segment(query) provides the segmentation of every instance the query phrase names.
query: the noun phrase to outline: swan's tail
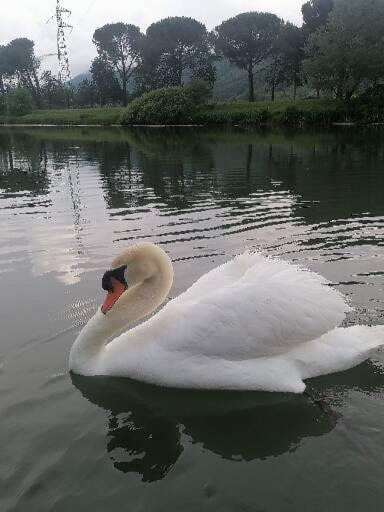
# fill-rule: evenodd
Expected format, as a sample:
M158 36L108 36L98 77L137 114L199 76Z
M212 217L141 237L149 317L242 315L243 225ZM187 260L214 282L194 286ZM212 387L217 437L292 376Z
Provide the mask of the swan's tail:
M299 347L291 351L290 358L296 367L301 379L306 379L346 370L356 366L376 353L380 348L384 347L384 326L376 326L372 327L362 326L355 326L347 328L337 328L319 338L308 343L303 344Z

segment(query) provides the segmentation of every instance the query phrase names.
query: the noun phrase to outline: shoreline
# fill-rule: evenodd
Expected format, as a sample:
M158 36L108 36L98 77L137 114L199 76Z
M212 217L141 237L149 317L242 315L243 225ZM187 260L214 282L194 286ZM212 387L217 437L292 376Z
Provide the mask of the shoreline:
M18 117L10 117L0 116L0 126L9 127L15 126L24 127L67 127L71 126L82 127L123 127L127 126L161 128L169 127L234 126L274 127L337 126L380 126L384 124L384 107L376 104L347 103L334 100L297 99L299 100L285 100L250 102L240 102L212 105L207 105L184 117L180 114L180 122L172 122L168 124L165 119L160 123L149 122L145 124L140 122L129 124L123 122L125 109L121 107L50 110L36 110L28 114Z
M134 124L130 125L116 124L65 124L59 123L55 124L41 123L0 123L0 128L88 128L117 128L121 129L132 128L149 128L153 129L168 128L244 128L279 128L300 127L304 128L307 126L323 128L330 127L379 127L384 126L384 122L361 123L362 122L343 122L321 123L316 124L312 123L302 123L295 125L290 124L268 123L261 123L233 124L229 123L225 124L221 123L197 124Z

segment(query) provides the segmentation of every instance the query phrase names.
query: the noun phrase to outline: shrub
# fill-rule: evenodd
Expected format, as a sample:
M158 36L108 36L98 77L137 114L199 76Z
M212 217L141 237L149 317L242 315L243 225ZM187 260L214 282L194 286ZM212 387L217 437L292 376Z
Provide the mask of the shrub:
M147 93L132 101L125 111L121 114L120 122L127 125L138 124L178 124L191 122L196 109L191 97L183 87L167 87Z
M302 111L300 111L297 107L293 106L288 106L285 111L283 117L282 121L283 119L284 124L291 125L297 125L295 126L302 124L304 115Z
M13 116L21 116L30 113L33 109L34 106L32 97L29 91L23 88L16 88L7 94L7 105L9 113Z
M369 88L363 93L359 96L359 99L365 102L371 102L376 104L377 105L384 105L384 84L376 84L376 85Z
M201 79L193 79L187 83L184 87L184 89L190 97L195 106L200 106L206 104L210 98L212 94L212 88L210 84L206 81Z
M206 109L195 116L195 122L201 124L205 124L209 125L214 124L237 125L256 125L258 126L272 123L272 113L267 109L248 111L226 111L214 109L210 110Z
M384 84L377 84L369 88L358 97L353 99L349 104L349 108L354 117L365 123L380 123L384 121Z

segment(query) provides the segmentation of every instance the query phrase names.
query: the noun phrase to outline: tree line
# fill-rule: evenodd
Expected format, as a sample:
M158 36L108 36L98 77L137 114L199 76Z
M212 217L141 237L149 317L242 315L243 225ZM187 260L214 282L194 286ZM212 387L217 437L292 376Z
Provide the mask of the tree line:
M132 99L152 90L168 86L181 86L192 80L203 80L212 88L216 78L216 63L223 58L243 70L248 78L248 100L255 101L254 79L256 73L263 73L266 88L274 101L276 89L291 87L295 99L298 88L305 85L313 90L317 97L321 95L347 100L370 86L379 84L384 78L384 2L380 0L310 0L302 5L303 24L300 28L271 13L257 12L242 13L223 22L210 32L197 20L185 17L170 17L149 25L145 34L135 25L122 22L107 24L95 30L92 38L98 54L91 64L91 78L83 80L75 89L63 83L49 71L42 70L42 59L35 55L33 41L25 38L16 39L0 48L0 93L3 98L13 89L21 87L29 91L37 108L106 105L126 105Z

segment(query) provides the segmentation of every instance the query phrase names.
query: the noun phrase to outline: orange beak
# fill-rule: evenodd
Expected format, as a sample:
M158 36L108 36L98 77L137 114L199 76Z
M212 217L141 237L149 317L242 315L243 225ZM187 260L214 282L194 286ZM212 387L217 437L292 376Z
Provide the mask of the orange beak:
M107 294L106 298L101 308L102 313L105 314L111 309L126 289L126 286L119 281L113 277L111 278L112 286L113 290Z

